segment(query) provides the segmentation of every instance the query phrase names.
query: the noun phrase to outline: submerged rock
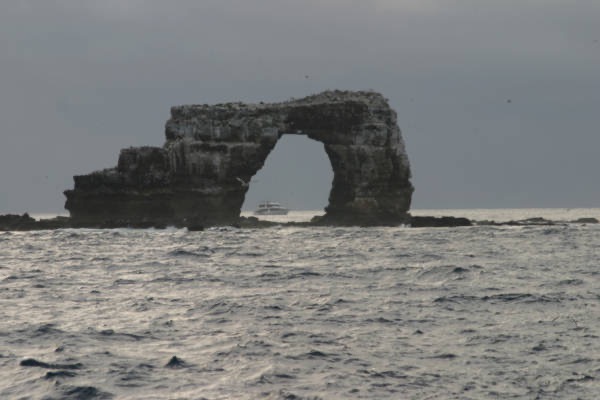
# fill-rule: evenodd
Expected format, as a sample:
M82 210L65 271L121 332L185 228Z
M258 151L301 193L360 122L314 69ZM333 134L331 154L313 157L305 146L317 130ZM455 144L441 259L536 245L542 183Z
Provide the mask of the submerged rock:
M166 142L163 147L141 147L122 150L116 167L74 177L74 189L65 191L66 205L73 219L81 223L96 224L108 221L123 221L135 225L140 223L186 225L186 221L192 221L195 227L237 223L251 177L261 169L268 155L283 134L302 134L323 143L332 165L334 176L326 213L319 222L328 225L395 225L407 222L413 187L410 181L410 167L403 140L396 122L396 114L382 95L372 92L328 91L320 94L282 103L195 105L173 107L166 125Z
M114 399L114 394L102 391L95 387L91 386L75 386L71 387L67 386L61 386L62 391L59 398L63 400L97 400Z
M410 220L410 225L415 228L422 227L448 227L471 226L472 222L468 219L463 217L456 217L446 216L442 217L422 216L412 216Z
M578 218L577 220L571 221L571 223L586 224L596 224L600 223L600 222L598 219L591 217L584 217L582 218Z
M50 371L45 374L44 379L50 380L51 379L64 378L68 378L77 376L78 375L74 372L70 371L64 371L61 370L57 371Z
M531 225L540 225L544 226L551 225L555 225L557 222L550 220L548 220L542 217L531 217L533 218L528 218L520 220L513 220L503 223L505 225L517 226L524 225L530 226Z
M20 362L19 366L30 367L36 367L50 369L78 369L82 368L82 364L78 363L68 364L62 364L48 363L31 358L26 358Z
M168 362L165 366L165 367L170 368L181 368L185 366L186 364L184 361L176 356L173 356Z

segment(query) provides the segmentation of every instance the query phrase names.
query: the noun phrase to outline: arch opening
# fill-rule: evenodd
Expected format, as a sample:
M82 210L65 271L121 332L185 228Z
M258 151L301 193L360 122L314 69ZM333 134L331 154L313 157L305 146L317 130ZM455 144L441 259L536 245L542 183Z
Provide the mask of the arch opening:
M249 185L242 208L242 212L253 212L261 201L277 201L290 210L307 211L317 211L323 214L328 202L333 180L333 171L330 160L325 151L323 143L312 139L303 134L283 134L267 157L263 166L250 180Z

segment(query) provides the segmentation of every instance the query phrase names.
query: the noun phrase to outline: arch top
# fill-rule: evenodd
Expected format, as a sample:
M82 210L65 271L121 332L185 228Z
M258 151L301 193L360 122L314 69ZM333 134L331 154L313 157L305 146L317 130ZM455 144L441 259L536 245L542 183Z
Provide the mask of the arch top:
M176 106L171 108L171 118L167 121L165 131L167 141L185 138L196 140L226 142L255 140L262 137L269 137L277 133L301 133L318 140L331 142L337 140L342 144L384 144L386 137L393 133L376 128L396 127L396 113L390 108L386 99L379 93L370 91L337 91L327 91L300 99L294 99L277 103L244 103L236 102L211 105L205 104ZM366 129L371 135L364 135ZM371 143L363 143L366 138Z
M326 213L321 222L327 224L390 225L406 222L413 189L410 179L410 166L395 113L381 94L369 91L327 91L319 94L278 103L228 103L212 105L184 105L171 108L171 117L165 125L166 142L162 148L133 148L122 150L117 168L76 177L74 190L66 191L67 200L66 207L74 218L106 218L106 208L123 217L158 219L193 219L207 225L232 223L238 219L247 189L240 181L248 181L263 165L269 153L283 133L302 134L323 143L332 165L334 177ZM104 190L98 191L99 184Z

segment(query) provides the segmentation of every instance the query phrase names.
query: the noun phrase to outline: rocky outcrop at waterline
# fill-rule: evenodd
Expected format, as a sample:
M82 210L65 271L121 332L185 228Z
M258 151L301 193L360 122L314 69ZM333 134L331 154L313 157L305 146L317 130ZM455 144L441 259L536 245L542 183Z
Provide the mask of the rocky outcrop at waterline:
M71 223L70 218L64 217L58 217L50 219L43 219L37 220L31 217L28 213L21 214L23 215L11 214L0 215L0 231L20 231L41 230L58 229L70 227Z
M70 217L59 216L52 218L40 219L36 219L26 213L21 215L13 214L0 215L0 231L24 231L45 230L66 229L89 228L105 229L124 228L144 229L149 228L154 228L161 229L170 226L178 228L187 228L191 230L199 230L192 226L168 224L160 224L156 222L134 220L122 220L109 219L102 221L94 221L96 222L78 220Z
M146 228L163 229L168 227L185 228L189 231L200 231L204 229L203 225L180 224L180 225L157 223L146 221L108 220L95 223L84 222L67 217L57 217L49 219L35 219L26 214L20 215L0 215L0 231L22 231L85 228L110 229L117 228L148 229ZM449 228L479 226L519 226L523 227L556 225L563 226L574 224L578 225L599 224L598 219L591 217L568 221L558 221L548 220L540 217L502 222L490 221L473 221L463 217L456 217L446 216L442 217L424 216L410 216L408 222L405 226L413 228ZM241 217L232 224L233 228L250 229L255 229L287 226L292 227L316 227L329 226L320 217L308 222L276 222L252 217Z
M188 105L173 107L165 129L166 141L163 147L141 147L122 150L116 167L74 177L74 189L65 191L67 199L65 207L75 221L91 224L120 220L136 224L142 223L205 226L235 224L238 220L250 179L260 169L282 134L302 134L321 142L330 160L334 175L328 205L320 223L330 225L397 225L407 223L413 189L409 162L395 113L383 96L374 92L328 91L301 99L278 103L229 103L213 105Z
M422 216L412 216L410 223L411 227L450 227L469 226L473 225L473 222L466 218L462 217L456 217L446 216L442 217Z
M107 229L122 228L145 229L149 228L162 229L169 227L180 228L186 228L190 231L202 231L205 226L188 223L170 224L159 222L121 219L117 220L111 219L103 221L89 222L67 217L58 217L47 219L34 219L26 213L22 215L0 215L0 231L21 231L44 230L75 228L86 228ZM278 226L310 227L331 226L323 216L319 216L308 222L277 222L259 219L253 216L248 217L240 217L229 226L237 228L248 229L268 228ZM444 217L409 216L405 225L412 227L448 227L471 226L472 222L466 218Z

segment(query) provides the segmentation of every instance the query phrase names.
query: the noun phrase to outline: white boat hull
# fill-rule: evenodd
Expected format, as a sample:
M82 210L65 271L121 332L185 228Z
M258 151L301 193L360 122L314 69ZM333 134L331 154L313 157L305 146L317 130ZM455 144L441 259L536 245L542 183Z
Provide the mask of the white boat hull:
M254 212L255 215L286 215L288 214L288 210L282 209L284 210L259 210Z
M258 215L287 215L289 209L282 207L280 203L276 202L267 201L260 204L253 214Z

